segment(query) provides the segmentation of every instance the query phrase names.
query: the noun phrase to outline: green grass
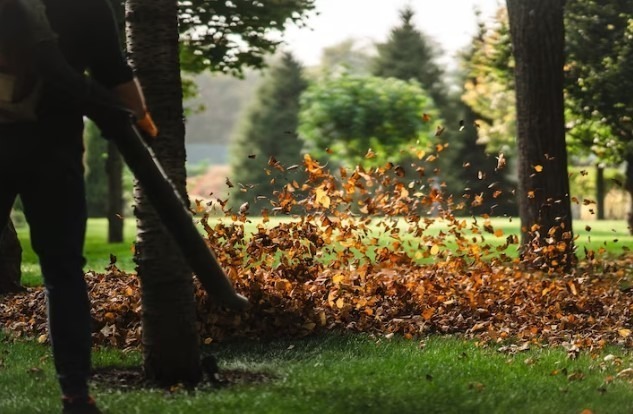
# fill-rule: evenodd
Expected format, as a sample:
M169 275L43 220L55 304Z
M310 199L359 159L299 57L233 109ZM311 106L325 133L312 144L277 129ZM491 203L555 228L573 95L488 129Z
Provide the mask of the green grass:
M476 347L473 343L454 338L436 337L428 339L422 348L417 341L374 339L364 336L343 336L329 335L324 337L259 343L245 341L214 346L211 350L219 358L221 369L236 369L273 374L274 380L263 383L238 385L221 389L202 387L194 392L138 391L114 391L95 385L94 392L101 406L109 413L320 413L382 413L561 413L580 414L583 409L591 409L593 413L631 413L633 409L633 389L626 379L610 378L633 363L632 355L620 349L610 349L622 361L603 362L604 353L598 356L582 355L576 360L568 360L564 350L538 349L511 355ZM37 344L0 342L0 412L8 414L56 412L58 401L58 392L47 347ZM96 352L95 366L138 365L141 356L106 350Z
M117 266L128 271L134 270L133 255L133 244L135 237L135 222L132 220L125 220L124 237L124 242L111 244L107 243L107 220L99 218L97 219L89 219L84 250L87 262L85 269L86 271L93 270L99 272L103 272L105 268L110 262L110 254L117 256ZM23 248L22 279L23 284L27 286L41 285L41 274L36 254L32 250L30 242L30 238L28 226L24 225L16 229Z
M422 348L417 341L374 339L364 336L329 336L282 340L266 343L247 341L215 345L210 349L219 358L222 369L239 369L273 374L275 379L266 383L238 385L218 390L207 386L193 392L168 393L161 390L117 391L95 384L95 395L107 413L320 413L399 413L579 413L588 408L594 413L633 413L633 388L626 378L614 378L618 372L633 366L631 351L615 348L593 356L583 353L578 360L569 360L562 349L536 349L511 355L476 347L474 343L451 337L430 337ZM48 346L26 341L10 342L0 336L0 414L59 412L59 393ZM133 222L128 221L125 243L106 245L106 220L90 220L86 245L87 269L101 271L109 262L109 254L116 255L123 270L133 270L131 247L134 236ZM591 247L606 246L614 255L632 241L623 222L575 222L580 244L588 243L585 225L591 226ZM140 365L142 358L138 352L124 353L110 348L95 351L94 362L97 367ZM19 231L24 249L24 267L28 284L39 284L39 275L35 257L29 247L27 230L22 227ZM493 227L503 228L505 235L518 231L518 220L493 220ZM608 352L619 358L609 362L602 360ZM247 231L255 227L255 223L248 223ZM430 231L440 231L438 225Z
M135 236L135 221L126 219L125 228L125 239L123 243L107 244L107 221L103 219L89 219L85 247L85 254L87 261L86 270L93 270L101 273L109 263L111 253L117 257L117 267L128 272L134 270L133 255L133 244ZM580 255L584 257L584 248L595 250L604 248L605 252L612 255L618 255L633 244L633 236L629 235L625 222L612 220L600 221L582 221L578 220L573 223ZM23 284L28 286L41 285L40 271L36 256L30 247L30 239L27 226L23 226L17 229L23 248ZM519 219L496 218L491 220L493 228L503 230L503 237L498 237L484 232L486 243L495 246L503 244L507 236L511 234L519 234ZM253 218L244 226L247 233L256 231L256 226L261 221L257 218ZM439 222L430 227L427 234L435 235L447 227ZM288 218L272 217L267 226L272 227L282 221L292 220ZM446 244L448 249L455 248L455 243L451 242L451 236L449 236ZM509 254L516 254L516 248L511 247L505 252ZM381 236L384 246L389 241L388 236ZM481 229L484 220L479 217L478 222ZM473 222L473 218L463 218L469 223ZM404 240L413 240L404 234ZM406 230L406 225L402 222L401 228ZM211 223L216 219L210 218Z

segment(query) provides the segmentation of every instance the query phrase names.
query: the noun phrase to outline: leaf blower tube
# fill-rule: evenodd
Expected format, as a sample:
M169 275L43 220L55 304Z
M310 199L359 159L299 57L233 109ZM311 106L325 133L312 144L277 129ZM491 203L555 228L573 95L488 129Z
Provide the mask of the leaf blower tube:
M163 224L176 242L184 256L207 292L211 296L219 303L233 309L242 309L248 305L247 299L235 292L229 280L211 251L200 234L194 223L191 215L179 194L160 166L153 153L146 143L141 134L130 119L120 133L111 138L116 144L126 163L141 185Z
M105 137L114 141L127 164L139 182L162 222L179 247L183 255L209 295L217 303L235 310L243 309L249 305L246 298L236 293L227 276L200 234L186 205L162 169L159 163L134 124L134 118L130 111L122 107L117 99L108 90L74 70L65 59L60 51L55 37L42 35L32 45L32 62L36 73L46 83L54 87L67 97L77 101L84 110L84 114L95 122ZM45 26L45 19L37 19L37 13L26 8L30 18L29 25L38 33L46 34L49 28Z

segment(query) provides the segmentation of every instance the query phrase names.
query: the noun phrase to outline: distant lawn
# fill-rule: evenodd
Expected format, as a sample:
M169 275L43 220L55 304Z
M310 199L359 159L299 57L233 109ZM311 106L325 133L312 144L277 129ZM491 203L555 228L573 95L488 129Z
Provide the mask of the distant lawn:
M133 255L133 246L136 232L134 220L125 220L124 239L124 243L107 244L107 219L98 218L96 219L89 219L85 247L85 255L87 260L86 271L91 270L99 272L103 272L105 268L110 262L110 253L117 257L117 266L123 269L130 271L134 270ZM28 226L24 226L17 228L18 236L22 244L23 252L23 261L22 265L23 279L23 284L30 286L41 284L41 275L39 266L36 255L31 248Z
M199 413L242 413L394 414L425 413L537 414L546 413L569 414L593 413L628 414L633 411L633 389L630 377L620 373L633 362L630 352L615 348L594 355L582 354L575 360L570 360L563 349L537 349L511 354L499 352L494 348L479 348L473 343L450 337L432 337L423 342L369 337L364 335L348 336L329 335L315 338L278 340L270 343L247 341L219 344L208 349L218 357L221 369L264 377L264 382L241 384L219 389L204 386L194 392L151 390L115 390L96 383L92 389L100 405L108 413L194 414ZM47 346L26 342L10 343L0 338L0 412L8 414L57 413L59 395ZM142 360L139 352L125 353L114 350L99 350L94 357L96 367L138 367Z
M107 244L107 219L89 219L85 250L87 261L86 271L93 270L101 273L110 262L110 253L117 257L117 266L126 271L133 271L135 266L133 262L133 244L135 237L135 221L128 219L125 223L125 239L123 243ZM584 248L596 250L603 248L606 254L619 255L633 245L633 237L628 234L627 226L625 221L608 220L604 221L582 221L578 220L573 223L580 255L584 257ZM23 281L25 285L41 285L41 278L36 256L31 249L27 225L17 229L23 248ZM492 227L503 230L503 235L499 237L483 232L486 242L494 246L503 244L508 235L519 233L519 220L515 218L496 218L491 220ZM446 225L441 222L437 222L430 227L427 234L437 235L440 231L446 229ZM246 232L254 232L261 219L252 217L245 226ZM267 226L271 227L283 221L293 220L286 217L272 217ZM447 248L455 248L449 235L447 241ZM511 247L506 253L515 254L517 248ZM473 218L466 217L461 220L466 220L469 224L473 222ZM482 228L484 220L478 217L477 221ZM381 239L387 240L388 236L380 235ZM374 224L378 223L381 219L376 217ZM402 223L400 227L406 230L406 225ZM210 218L211 222L220 219Z

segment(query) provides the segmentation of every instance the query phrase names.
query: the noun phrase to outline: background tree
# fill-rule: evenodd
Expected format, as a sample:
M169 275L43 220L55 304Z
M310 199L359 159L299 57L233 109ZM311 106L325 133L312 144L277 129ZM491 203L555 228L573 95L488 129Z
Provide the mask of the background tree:
M615 85L625 85L629 80L630 65L615 65L608 63L626 61L626 23L633 16L631 3L617 0L596 3L590 0L574 0L567 3L565 13L567 62L566 67L565 103L568 153L573 156L573 161L584 168L593 163L597 168L596 196L598 206L604 205L604 195L610 184L602 178L604 166L618 165L625 161L629 139L623 134L613 133L617 129L618 117L627 117L621 102L627 98L624 94L610 93ZM480 32L473 42L473 53L467 64L468 79L463 99L478 115L480 127L480 138L492 150L501 150L512 160L514 152L515 123L516 115L513 103L515 99L513 78L514 62L512 57L506 8L501 8L497 13L494 24L489 26L480 25ZM597 107L606 108L611 114L610 118L603 116ZM598 219L604 215L604 208L598 207ZM610 76L602 76L603 72L609 72ZM627 88L616 88L620 91Z
M378 54L373 62L372 75L386 78L391 77L407 81L411 79L417 80L435 104L442 112L442 116L447 116L448 102L449 98L444 80L445 75L436 61L440 54L439 47L434 42L415 27L413 21L415 13L409 5L400 12L400 25L391 29L387 42L377 45Z
M564 83L564 22L563 18L564 0L507 0L511 36L515 61L515 76L517 111L518 171L518 200L522 229L524 251L535 249L551 253L548 257L551 265L570 266L573 261L573 246L572 223L567 166L563 93Z
M106 217L108 221L108 243L119 243L123 241L123 229L124 203L123 162L118 151L113 143L104 139L96 126L91 122L87 122L84 134L85 148L84 163L86 167L85 179L86 183L86 198L89 217Z
M440 56L440 50L434 42L414 25L413 19L415 15L411 7L405 7L400 13L400 24L391 29L388 41L377 46L378 55L373 61L372 74L383 77L392 77L406 81L416 79L432 99L438 109L440 116L445 122L445 131L438 140L449 144L448 150L442 152L439 161L440 169L439 176L445 184L447 192L459 199L465 194L466 199L480 195L476 200L485 200L481 204L477 201L473 210L491 212L492 206L497 206L496 213L512 213L512 206L493 198L492 195L496 190L489 189L490 181L481 179L481 172L489 170L500 182L499 187L509 187L505 180L505 171L494 172L495 159L485 153L485 147L477 144L478 132L473 126L475 120L471 110L461 100L459 95L451 91L447 73L443 71L437 61ZM462 164L468 167L461 168Z
M479 142L478 137L479 121L477 116L466 107L463 116L464 130L459 136L459 146L449 148L443 159L450 162L444 170L442 175L449 184L448 189L454 189L451 193L456 201L461 200L465 203L463 213L457 212L459 214L486 214L492 216L517 216L518 208L515 195L516 183L509 178L509 168L503 166L507 161L503 152L497 153L488 152L484 143Z
M437 110L432 101L415 80L407 82L397 79L366 76L343 75L339 77L325 79L311 85L302 97L299 130L301 138L306 141L306 151L318 157L338 162L379 165L387 161L398 161L408 156L411 152L428 151L435 128L436 122L427 121L423 114L437 121ZM373 155L367 158L367 153L371 149Z
M108 240L109 243L120 243L124 241L124 220L125 200L124 169L124 163L121 155L112 141L107 141L107 154L105 167L108 181L107 183L108 193L107 202Z
M123 242L124 236L124 221L123 217L124 201L124 192L123 175L124 167L122 159L115 145L112 141L105 141L106 152L104 169L107 177L107 191L105 216L108 222L108 243L118 243ZM125 9L123 0L110 0L117 23L121 31L121 47L125 48L125 37L123 32L125 25ZM89 125L88 128L92 128L93 139L97 133L95 127ZM93 145L100 145L95 142ZM97 168L101 168L100 164Z
M107 150L108 144L106 140L102 138L99 129L91 122L87 122L84 134L85 150L84 156L86 191L86 197L88 213L88 217L106 217L107 213L107 205L104 201L108 199L108 179L106 169Z
M574 105L573 110L583 118L593 120L604 133L585 134L585 145L591 146L594 152L609 162L626 162L626 187L633 201L633 98L630 92L633 88L633 6L630 1L620 0L597 1L593 0L569 0L567 7L567 24L575 30L568 30L567 37L569 58L567 92ZM629 227L633 232L633 205L630 205Z
M277 49L281 42L278 35L290 24L303 26L309 14L314 8L315 0L277 0L273 2L249 1L188 0L180 3L179 26L181 31L182 53L182 69L196 72L206 68L216 71L241 75L246 67L258 68L264 66L266 57Z
M490 152L503 152L508 159L513 159L516 155L516 110L514 76L514 61L512 55L511 41L506 8L501 7L497 12L493 23L487 26L480 21L479 29L463 59L465 70L464 90L461 98L471 109L477 118L479 142L484 143Z
M238 187L231 194L231 206L238 207L248 201L251 212L260 212L262 207L270 207L270 199L274 192L282 188L291 177L282 170L291 165L301 163L301 151L303 144L297 133L300 96L307 87L307 83L303 76L301 66L290 53L284 53L276 64L271 67L266 78L261 84L254 102L248 111L237 134L231 143L231 178Z

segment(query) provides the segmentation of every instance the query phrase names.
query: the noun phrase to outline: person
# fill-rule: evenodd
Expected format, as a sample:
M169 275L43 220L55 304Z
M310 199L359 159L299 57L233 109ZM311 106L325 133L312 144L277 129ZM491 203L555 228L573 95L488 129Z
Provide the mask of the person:
M116 133L123 123L134 121L149 135L156 136L157 130L147 109L141 88L122 52L114 14L107 0L0 0L0 231L5 227L15 198L20 195L30 229L32 246L39 258L47 300L49 334L55 367L62 394L63 413L100 413L90 394L88 383L91 368L91 326L90 305L83 269L85 262L83 251L87 219L83 171L83 116L91 117L106 138Z

